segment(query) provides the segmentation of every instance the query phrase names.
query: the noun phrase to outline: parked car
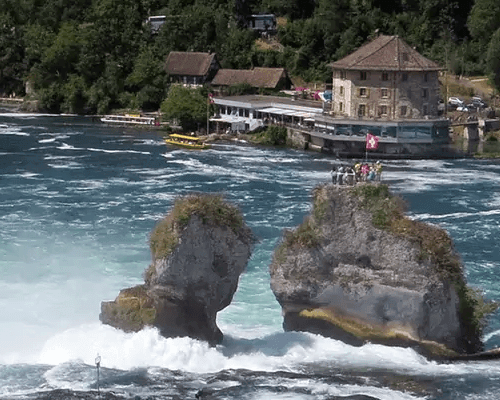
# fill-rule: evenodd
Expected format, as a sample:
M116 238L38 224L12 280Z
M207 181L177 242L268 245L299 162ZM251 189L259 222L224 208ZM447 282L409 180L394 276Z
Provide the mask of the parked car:
M462 106L464 105L464 101L457 97L451 97L448 99L448 103L455 106Z
M478 104L474 103L469 103L464 106L468 109L469 112L477 112L479 110L480 106Z
M472 97L471 102L475 107L479 109L482 108L486 108L487 106L487 104L483 101L481 97L480 97L474 96L476 97Z

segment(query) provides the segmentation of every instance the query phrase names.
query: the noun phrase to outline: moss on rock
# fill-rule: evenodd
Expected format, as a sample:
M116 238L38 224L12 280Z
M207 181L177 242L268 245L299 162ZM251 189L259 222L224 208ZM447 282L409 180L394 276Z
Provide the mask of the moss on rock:
M156 318L156 311L154 307L152 299L148 296L146 287L143 284L135 287L122 290L113 302L107 302L102 304L102 311L101 316L105 316L109 319L104 322L127 331L138 331L147 325L153 326Z
M161 221L156 226L152 232L149 239L151 251L154 259L158 259L166 257L174 250L178 243L180 232L189 222L191 216L196 215L200 217L204 224L212 224L229 228L240 237L244 235L246 239L251 240L251 234L248 229L244 229L244 224L243 217L240 210L235 206L225 201L221 194L207 194L199 193L176 198L171 212Z
M364 322L351 317L346 316L328 309L318 308L303 310L299 313L299 317L322 320L337 327L363 342L368 341L373 341L378 343L395 344L407 343L415 346L419 346L423 352L436 357L456 357L458 353L441 344L434 341L424 340L419 340L409 328L403 325L387 327L382 327Z

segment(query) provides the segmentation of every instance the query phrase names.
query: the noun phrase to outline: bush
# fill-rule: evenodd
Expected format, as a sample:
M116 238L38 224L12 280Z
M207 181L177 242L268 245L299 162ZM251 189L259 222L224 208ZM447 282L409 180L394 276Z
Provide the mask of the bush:
M480 290L468 287L464 284L456 288L460 299L460 315L464 325L464 341L466 345L468 353L474 353L482 350L482 346L478 338L481 338L483 334L483 330L486 325L487 317L498 309L498 303L485 301Z
M252 241L252 236L251 231L245 226L242 214L237 207L226 202L221 194L192 194L187 196L175 199L173 208L167 216L161 221L157 225L153 230L150 236L150 248L152 253L153 259L163 258L169 255L174 250L178 243L179 237L179 233L189 222L193 214L199 216L204 224L212 224L220 226L225 226L229 228L244 241Z
M309 217L306 217L303 223L294 230L285 231L284 234L283 248L302 247L312 248L318 246L320 242L320 234L319 229L313 219Z
M399 197L394 196L390 193L387 185L378 185L364 184L362 185L358 185L353 189L353 193L357 196L360 201L360 205L372 214L372 222L377 228L384 229L389 229L393 220L404 218L403 214L405 210L406 206L403 200Z
M269 127L254 137L253 142L260 144L275 145L282 145L286 144L287 134L287 128L273 125Z
M303 223L293 230L285 230L282 244L281 245L276 253L283 256L287 248L300 247L312 248L317 246L320 244L321 236L319 225L321 221L326 215L327 199L326 187L325 185L314 188L313 193L313 204L312 217L310 216L305 217Z

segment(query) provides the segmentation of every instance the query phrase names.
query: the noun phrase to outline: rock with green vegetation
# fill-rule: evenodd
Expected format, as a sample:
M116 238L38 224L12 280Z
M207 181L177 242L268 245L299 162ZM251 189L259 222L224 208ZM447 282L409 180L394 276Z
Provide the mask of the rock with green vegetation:
M486 316L497 308L495 304L485 302L480 292L467 286L461 261L448 234L441 228L410 219L404 215L404 200L391 194L387 186L380 184L360 184L354 187L327 185L317 187L314 191L312 212L296 230L285 231L282 242L275 251L270 267L271 287L283 310L285 330L298 330L307 331L338 339L353 345L361 345L366 342L412 347L423 354L433 357L452 357L462 354L472 354L482 350L481 336Z
M222 333L216 324L216 313L229 305L237 288L239 277L244 270L250 256L254 238L250 230L246 225L238 208L224 200L221 195L203 194L192 194L175 200L172 210L152 231L150 237L150 245L153 261L144 274L145 284L132 288L122 290L114 302L102 302L100 318L102 322L127 331L137 331L146 326L156 326L164 337L186 336L207 341L214 345L222 340Z

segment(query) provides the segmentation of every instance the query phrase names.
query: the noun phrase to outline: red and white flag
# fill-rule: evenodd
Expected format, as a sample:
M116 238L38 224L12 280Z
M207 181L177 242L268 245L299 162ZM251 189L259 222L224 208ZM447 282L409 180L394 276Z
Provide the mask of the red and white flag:
M368 150L373 149L377 149L378 147L378 142L379 138L377 136L373 135L370 133L368 133L366 137L366 149Z
M209 93L208 96L209 103L212 104L214 103L213 94L211 93Z

